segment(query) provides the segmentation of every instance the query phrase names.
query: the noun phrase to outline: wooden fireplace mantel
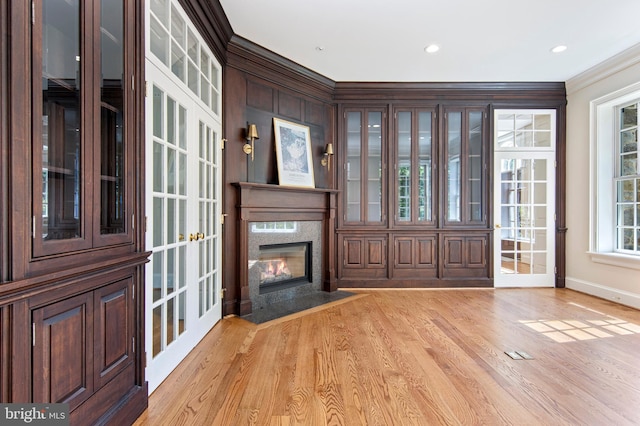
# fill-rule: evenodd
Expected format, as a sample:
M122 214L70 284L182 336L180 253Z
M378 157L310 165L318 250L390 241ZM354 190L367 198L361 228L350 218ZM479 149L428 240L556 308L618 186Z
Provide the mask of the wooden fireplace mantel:
M240 290L239 311L240 315L250 314L252 310L249 292L248 263L248 249L249 223L261 221L322 221L322 255L323 259L322 278L322 287L324 291L337 291L335 237L335 225L337 190L330 189L304 188L243 182L238 182L233 184L238 189L238 230L239 236L238 271Z

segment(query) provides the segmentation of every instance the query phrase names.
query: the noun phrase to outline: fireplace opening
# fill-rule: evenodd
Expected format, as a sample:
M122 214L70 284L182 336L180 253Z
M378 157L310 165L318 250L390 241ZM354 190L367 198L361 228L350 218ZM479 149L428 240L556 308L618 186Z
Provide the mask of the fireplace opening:
M298 285L312 282L312 241L303 242L263 245L259 245L258 264L260 276L259 283L259 289L260 293L265 293L291 287Z

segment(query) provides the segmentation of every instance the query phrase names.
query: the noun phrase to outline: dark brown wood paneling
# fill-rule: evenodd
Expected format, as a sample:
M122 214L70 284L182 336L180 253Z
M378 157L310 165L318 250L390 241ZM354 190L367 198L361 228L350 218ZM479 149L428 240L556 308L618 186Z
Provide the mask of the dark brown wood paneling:
M325 105L308 100L305 102L305 122L316 125L321 126L326 125L324 113Z
M273 112L274 96L274 89L268 86L252 81L247 81L246 86L247 86L246 91L247 95L246 106L256 108L265 111Z
M485 251L486 238L468 238L467 241L468 262L467 266L482 267L486 264Z
M90 397L94 389L93 380L93 346L90 336L93 311L93 300L89 292L33 311L33 317L35 338L33 368L33 400L41 402L68 403L71 411Z
M9 132L8 111L10 94L7 74L8 68L5 64L9 64L8 47L8 29L7 14L8 10L6 6L9 2L0 1L0 65L0 91L3 95L0 98L0 283L4 282L9 280L8 274L9 266L9 242L8 233L9 229L8 220L8 197L10 193L8 183L12 168L9 160ZM2 396L2 389L0 386L0 401L3 401Z
M5 307L0 307L0 403L4 403L9 402L9 373L11 364L10 359L10 354L9 349L10 345L10 341L8 309Z
M96 386L101 387L114 377L128 365L132 362L131 352L132 346L132 325L133 318L132 313L132 279L127 279L99 289L95 291L94 302L96 307L95 326L94 326Z
M367 248L367 252L366 267L385 267L384 258L385 260L384 251L385 243L383 239L366 239Z
M460 237L457 238L453 237L446 237L445 240L445 267L458 266L463 266L463 239Z
M404 238L400 237L395 239L394 265L396 268L404 266L415 267L414 256L414 242L415 242L413 238Z
M352 239L346 238L344 243L345 251L345 266L362 268L364 267L363 256L363 241L360 239Z
M296 96L293 96L283 91L279 91L278 102L278 114L287 118L290 118L298 121L302 120L302 110L303 102L301 98Z
M446 235L442 238L445 255L441 274L442 278L489 278L489 271L487 259L487 250L489 233L480 235Z
M417 238L417 267L435 267L436 263L435 252L436 254L435 245L436 237L432 237L428 238Z

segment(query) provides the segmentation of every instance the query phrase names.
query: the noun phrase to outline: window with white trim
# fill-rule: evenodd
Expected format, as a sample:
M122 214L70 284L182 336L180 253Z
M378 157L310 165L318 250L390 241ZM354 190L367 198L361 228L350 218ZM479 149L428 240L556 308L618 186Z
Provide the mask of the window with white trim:
M595 262L636 269L640 269L640 168L638 163L639 151L638 132L639 128L638 107L640 103L640 82L595 100L591 102L591 122L590 179L591 183L590 200L590 249L591 259Z
M618 130L616 140L617 162L615 182L617 191L616 204L616 250L631 254L640 255L640 174L638 164L638 101L618 108Z

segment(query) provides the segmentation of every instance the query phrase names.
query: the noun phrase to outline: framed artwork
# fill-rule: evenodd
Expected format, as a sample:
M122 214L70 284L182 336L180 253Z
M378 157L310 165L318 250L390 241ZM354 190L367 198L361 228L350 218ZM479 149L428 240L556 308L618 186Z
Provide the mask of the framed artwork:
M280 119L274 117L275 139L275 143L279 180L279 184L285 186L306 187L313 188L315 187L309 127Z

